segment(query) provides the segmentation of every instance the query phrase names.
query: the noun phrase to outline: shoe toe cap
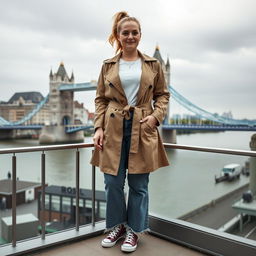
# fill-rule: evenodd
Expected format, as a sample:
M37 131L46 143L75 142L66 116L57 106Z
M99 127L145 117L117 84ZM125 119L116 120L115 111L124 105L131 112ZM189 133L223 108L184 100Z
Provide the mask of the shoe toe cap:
M101 241L104 243L111 243L112 241L110 239L106 238Z

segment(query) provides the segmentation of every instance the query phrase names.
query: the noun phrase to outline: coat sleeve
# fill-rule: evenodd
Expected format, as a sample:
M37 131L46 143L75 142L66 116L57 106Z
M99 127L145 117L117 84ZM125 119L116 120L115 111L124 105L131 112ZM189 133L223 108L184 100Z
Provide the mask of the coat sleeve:
M170 94L168 89L166 83L163 71L161 66L159 62L157 62L157 74L156 81L153 94L153 102L154 110L152 114L150 115L152 115L157 119L158 123L157 125L160 125L163 121L165 117L167 110Z
M94 101L95 103L95 108L94 127L95 132L97 128L104 128L104 123L105 111L107 107L109 102L107 98L105 96L104 74L104 65L103 63L101 70L98 81L97 85L96 96Z

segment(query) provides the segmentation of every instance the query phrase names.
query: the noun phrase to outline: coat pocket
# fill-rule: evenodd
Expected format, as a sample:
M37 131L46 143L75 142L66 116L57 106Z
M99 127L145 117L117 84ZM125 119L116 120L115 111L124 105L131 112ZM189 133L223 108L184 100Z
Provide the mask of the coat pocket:
M152 128L149 124L146 123L148 122L143 122L141 125L142 136L151 137L149 136L156 137L157 135L157 127Z
M110 107L108 107L105 114L104 129L104 133L106 137L110 137L112 138L117 137L121 137L122 135L123 122L123 118L120 114L119 111L114 108Z

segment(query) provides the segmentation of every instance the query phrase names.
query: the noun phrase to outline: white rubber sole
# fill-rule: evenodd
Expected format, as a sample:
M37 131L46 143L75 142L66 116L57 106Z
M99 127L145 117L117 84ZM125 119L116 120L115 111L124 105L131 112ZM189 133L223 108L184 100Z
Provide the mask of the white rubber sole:
M121 251L126 252L132 252L136 250L137 246L137 245L133 247L129 246L130 247L126 246L123 246L122 244L121 249Z
M104 242L104 238L101 242L102 247L109 248L114 246L117 242L119 240L125 237L126 236L123 236L119 237L116 241L111 243L112 242Z

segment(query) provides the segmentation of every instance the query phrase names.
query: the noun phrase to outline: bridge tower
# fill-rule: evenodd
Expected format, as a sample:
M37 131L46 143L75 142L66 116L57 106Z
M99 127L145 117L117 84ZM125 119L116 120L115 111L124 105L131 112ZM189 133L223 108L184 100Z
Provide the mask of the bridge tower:
M59 90L62 84L74 84L74 75L72 71L71 77L69 77L64 66L64 62L61 62L58 69L56 73L53 74L52 70L50 71L49 78L49 100L48 102L50 110L50 120L49 124L43 127L39 140L40 144L57 143L82 142L84 138L82 131L71 134L67 134L65 131L65 126L70 124L74 124L74 91L63 91Z
M167 58L167 62L165 63L160 53L160 49L158 45L157 44L153 57L157 59L158 59L161 64L165 78L168 87L170 85L171 79L171 68L169 59L169 55ZM164 130L161 128L160 130L162 134L163 141L165 142L172 143L176 143L176 130ZM166 116L163 122L165 124L169 124L170 115L169 112L169 104L168 104Z
M74 123L73 116L74 92L72 91L60 91L59 88L61 84L73 84L74 82L74 76L73 71L70 79L65 69L63 62L61 62L59 67L57 73L53 74L51 69L49 77L50 82L49 95L49 102L51 119L50 123L53 125L63 125L72 124Z

